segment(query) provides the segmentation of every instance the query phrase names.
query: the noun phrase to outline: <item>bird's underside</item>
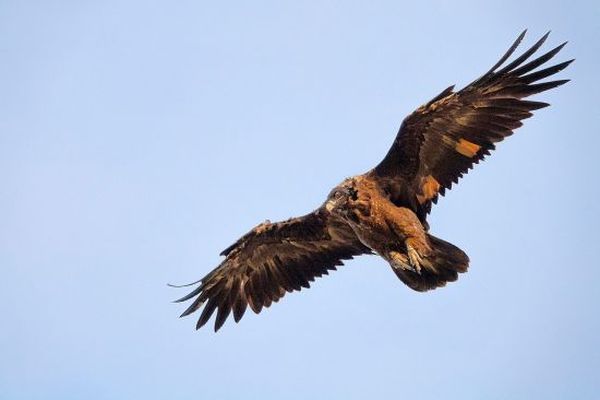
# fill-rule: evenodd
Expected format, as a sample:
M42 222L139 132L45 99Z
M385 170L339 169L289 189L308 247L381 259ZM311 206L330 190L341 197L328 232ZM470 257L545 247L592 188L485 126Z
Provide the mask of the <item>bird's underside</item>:
M563 85L568 80L540 81L553 75L568 66L573 60L546 67L541 67L562 49L563 44L533 59L533 55L547 39L548 33L521 55L507 62L525 35L524 31L506 53L487 73L457 92L450 87L406 117L388 153L377 166L365 174L347 179L333 189L323 205L307 215L275 223L266 222L257 226L221 253L225 258L220 265L198 281L196 289L177 301L194 300L181 316L202 310L196 328L203 326L216 311L215 331L219 329L231 313L236 323L242 318L248 306L256 313L276 302L287 292L309 288L312 281L341 265L344 261L363 254L376 254L388 261L398 278L411 288L418 291L430 290L457 279L459 274L467 270L469 259L461 249L428 233L427 215L440 196L495 148L496 143L511 135L533 111L548 106L547 103L525 100L529 96Z
M418 291L424 291L445 285L449 281L457 280L459 273L467 270L469 260L466 254L456 247L429 234L417 216L410 208L395 205L381 186L380 182L371 173L347 179L339 186L332 196L325 204L326 211L343 220L352 230L360 242L389 263L398 277L411 288Z

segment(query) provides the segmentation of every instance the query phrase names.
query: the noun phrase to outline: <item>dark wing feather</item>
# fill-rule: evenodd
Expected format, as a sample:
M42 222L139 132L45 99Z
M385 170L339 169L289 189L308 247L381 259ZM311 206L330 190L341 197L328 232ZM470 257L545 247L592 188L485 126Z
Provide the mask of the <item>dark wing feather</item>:
M266 222L257 226L220 254L227 257L220 265L200 280L197 288L176 302L194 299L191 305L184 312L182 316L189 315L204 306L197 323L197 329L205 324L216 311L215 331L221 327L232 312L236 323L241 319L248 306L256 313L276 302L287 292L309 288L311 282L339 266L343 265L342 261L361 254L370 253L369 249L362 244L347 225L329 214L323 207L310 214L278 223Z
M563 47L564 43L539 57L527 62L547 39L548 33L521 55L502 68L524 37L524 31L494 67L482 76L458 92L453 92L453 86L447 89L407 117L403 122L394 143L381 163L370 172L389 182L392 199L395 203L411 207L416 211L422 221L426 219L432 204L466 173L494 149L496 143L511 135L515 129L522 125L521 121L532 116L532 111L548 106L547 103L523 100L524 98L553 88L563 84L569 80L559 80L537 83L542 80L566 68L573 60L566 61L540 70L533 71L554 57Z

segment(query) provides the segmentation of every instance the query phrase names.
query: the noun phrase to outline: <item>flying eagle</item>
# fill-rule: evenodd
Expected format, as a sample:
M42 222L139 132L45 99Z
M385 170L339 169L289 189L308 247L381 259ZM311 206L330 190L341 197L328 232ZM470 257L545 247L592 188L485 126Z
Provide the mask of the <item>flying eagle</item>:
M525 35L525 30L495 65L486 73L459 91L450 86L404 119L389 151L377 166L364 174L348 178L332 190L323 205L309 214L277 223L265 222L258 225L221 253L225 258L220 265L196 282L197 288L176 302L194 300L181 316L186 316L203 308L195 328L201 328L216 311L215 332L221 327L232 312L236 323L242 318L248 306L256 313L276 302L288 292L311 287L309 283L342 265L344 261L363 254L377 254L388 262L399 279L415 291L428 291L456 280L468 268L469 257L455 246L430 234L427 218L433 204L466 173L495 149L495 144L512 134L533 111L546 107L548 103L526 100L529 96L563 85L569 80L540 81L566 68L573 60L539 69L562 49L566 42L536 58L530 59L547 39L549 32L520 56L507 63Z

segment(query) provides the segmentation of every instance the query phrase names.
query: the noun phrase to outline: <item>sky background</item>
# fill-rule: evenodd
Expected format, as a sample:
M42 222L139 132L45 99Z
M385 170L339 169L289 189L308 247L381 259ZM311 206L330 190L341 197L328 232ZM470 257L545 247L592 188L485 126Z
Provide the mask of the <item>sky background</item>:
M353 399L376 398L447 399L591 399L600 393L600 293L598 171L599 124L600 3L592 1L412 2L296 2L262 1L226 3L183 1L3 1L0 5L0 399ZM304 214L321 204L332 186L375 165L387 151L404 116L451 84L465 85L489 68L524 28L529 28L528 45L552 28L546 50L567 40L571 41L556 60L578 59L560 76L573 82L536 98L553 104L540 112L436 205L430 219L432 233L463 248L471 257L470 271L448 287L425 294L414 293L397 280L387 264L377 257L359 257L302 293L292 293L258 316L249 311L238 326L229 320L217 335L210 328L195 332L195 318L177 319L186 306L170 302L188 292L165 285L197 280L220 262L219 252L259 222Z

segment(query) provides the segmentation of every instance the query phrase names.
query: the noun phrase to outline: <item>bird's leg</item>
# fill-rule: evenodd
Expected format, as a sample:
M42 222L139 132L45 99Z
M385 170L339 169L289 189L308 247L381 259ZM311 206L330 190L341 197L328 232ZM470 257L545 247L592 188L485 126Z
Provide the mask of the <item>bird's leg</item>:
M422 260L421 256L412 244L413 238L408 238L405 242L408 258L413 271L420 274L421 270L421 266Z
M393 268L397 269L408 270L412 269L409 261L407 256L397 251L391 251L386 255L389 261Z
M410 209L399 207L390 207L386 218L389 226L399 239L403 242L404 254L400 253L401 257L390 254L390 258L395 259L397 264L403 265L403 269L410 270L420 275L424 260L431 250L427 239L427 233L415 214Z
M397 269L408 270L419 274L421 269L420 262L421 258L416 251L412 247L406 253L402 253L398 251L389 251L387 254L387 258L393 268Z

